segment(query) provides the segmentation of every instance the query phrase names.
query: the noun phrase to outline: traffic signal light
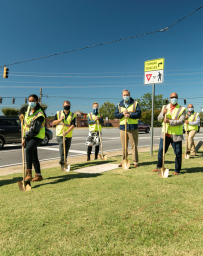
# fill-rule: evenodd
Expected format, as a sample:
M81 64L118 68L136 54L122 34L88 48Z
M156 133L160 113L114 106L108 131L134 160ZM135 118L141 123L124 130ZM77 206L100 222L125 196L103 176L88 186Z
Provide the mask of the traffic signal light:
M186 105L186 99L184 99L184 105Z
M27 98L25 98L25 102L27 105Z
M0 97L0 104L2 104L2 97Z
M4 68L3 78L8 78L8 77L9 71L8 73L9 70L5 65Z
M170 103L169 102L168 99L165 99L165 103L166 105Z
M15 104L15 98L12 99L12 104Z

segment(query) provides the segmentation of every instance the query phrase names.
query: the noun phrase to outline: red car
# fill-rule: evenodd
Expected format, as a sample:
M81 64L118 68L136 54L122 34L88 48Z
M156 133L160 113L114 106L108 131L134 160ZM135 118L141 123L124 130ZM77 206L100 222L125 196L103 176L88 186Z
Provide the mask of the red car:
M138 128L139 132L144 132L149 133L150 130L150 126L146 124L145 124L139 120L138 121Z

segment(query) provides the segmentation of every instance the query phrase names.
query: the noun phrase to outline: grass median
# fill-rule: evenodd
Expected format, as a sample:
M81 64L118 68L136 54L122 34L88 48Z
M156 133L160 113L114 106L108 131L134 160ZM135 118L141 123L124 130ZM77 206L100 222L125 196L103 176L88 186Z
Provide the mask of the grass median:
M0 255L102 255L203 255L203 223L202 189L203 177L202 173L203 159L203 151L199 152L196 157L192 157L188 160L183 159L181 175L173 176L175 155L170 147L166 157L165 166L171 170L168 179L159 179L158 174L150 171L156 167L157 155L151 157L148 152L139 154L141 166L134 169L132 163L129 170L124 170L120 168L100 174L85 174L73 172L67 173L62 173L59 168L46 169L42 170L44 181L32 183L32 190L28 192L19 192L17 181L22 179L22 174L17 174L0 177ZM102 161L94 161L90 163L79 163L71 166L72 170L93 165L97 166ZM121 156L109 158L108 163L120 163Z

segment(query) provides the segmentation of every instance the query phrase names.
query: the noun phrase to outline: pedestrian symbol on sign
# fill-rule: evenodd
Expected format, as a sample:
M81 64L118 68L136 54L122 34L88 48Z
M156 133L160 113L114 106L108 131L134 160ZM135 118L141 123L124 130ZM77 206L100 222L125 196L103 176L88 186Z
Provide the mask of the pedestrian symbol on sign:
M162 74L159 72L158 73L158 81L161 81Z

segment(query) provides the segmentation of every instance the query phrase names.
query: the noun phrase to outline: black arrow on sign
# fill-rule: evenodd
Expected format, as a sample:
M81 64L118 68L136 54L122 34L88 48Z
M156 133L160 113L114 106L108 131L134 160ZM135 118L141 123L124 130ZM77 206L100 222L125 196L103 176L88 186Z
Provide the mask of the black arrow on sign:
M158 68L159 66L159 65L163 64L161 63L163 62L159 63L158 64Z

